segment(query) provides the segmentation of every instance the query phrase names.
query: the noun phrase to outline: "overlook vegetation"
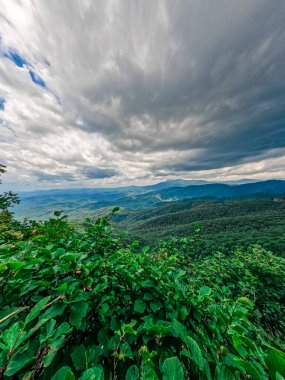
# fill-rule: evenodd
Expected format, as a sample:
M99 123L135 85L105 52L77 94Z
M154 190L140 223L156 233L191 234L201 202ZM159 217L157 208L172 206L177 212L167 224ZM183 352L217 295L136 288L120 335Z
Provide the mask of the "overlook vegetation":
M156 244L153 249L136 241L128 241L123 233L115 232L110 224L118 208L95 221L88 219L80 225L73 225L61 211L55 211L53 216L45 221L18 222L8 208L19 201L13 193L0 195L0 278L1 286L0 303L0 377L26 379L82 379L171 380L192 379L209 380L268 379L281 380L285 378L285 312L284 299L285 259L257 245L229 249L219 253L214 252L202 255L203 238L199 224L187 221L191 229L187 237L166 240Z
M238 247L245 249L252 244L258 244L276 254L284 257L285 237L285 199L281 198L276 200L268 198L269 199L222 200L188 200L172 202L168 204L146 209L132 211L128 210L121 211L114 219L113 225L118 231L127 230L129 241L136 239L152 247L156 247L160 240L167 240L171 237L185 238L191 233L192 223L198 221L201 225L201 243L199 249L203 256L212 254L218 251L226 254Z

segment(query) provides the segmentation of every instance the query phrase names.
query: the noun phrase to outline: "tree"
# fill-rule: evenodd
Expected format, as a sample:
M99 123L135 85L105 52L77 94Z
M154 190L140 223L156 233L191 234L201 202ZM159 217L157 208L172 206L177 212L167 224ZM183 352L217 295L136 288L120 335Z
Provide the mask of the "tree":
M14 193L10 191L9 192L5 192L2 194L0 194L0 212L9 212L9 208L16 204L19 204L20 201L17 195ZM0 175L6 172L6 166L2 164L0 164ZM0 178L0 180L0 185L2 182Z

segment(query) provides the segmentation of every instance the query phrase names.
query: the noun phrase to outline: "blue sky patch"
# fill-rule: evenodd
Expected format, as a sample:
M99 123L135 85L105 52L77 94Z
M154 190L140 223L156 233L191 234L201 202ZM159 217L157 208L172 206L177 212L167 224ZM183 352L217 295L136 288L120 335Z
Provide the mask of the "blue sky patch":
M16 65L21 68L26 67L33 82L38 85L46 89L47 89L46 83L45 83L43 79L39 76L31 69L32 65L23 57L21 55L14 51L9 49L8 52L1 52L0 50L0 55L10 60ZM0 109L3 109L4 105L4 102L2 106L1 105L1 98L0 101Z
M5 100L2 98L0 98L0 110L4 110Z
M17 66L21 68L26 65L29 65L27 61L21 56L17 53L11 50L8 51L10 52L2 54L5 55L3 56L13 61Z
M44 88L47 88L45 83L43 79L38 76L34 71L30 69L29 72L31 78L34 83Z

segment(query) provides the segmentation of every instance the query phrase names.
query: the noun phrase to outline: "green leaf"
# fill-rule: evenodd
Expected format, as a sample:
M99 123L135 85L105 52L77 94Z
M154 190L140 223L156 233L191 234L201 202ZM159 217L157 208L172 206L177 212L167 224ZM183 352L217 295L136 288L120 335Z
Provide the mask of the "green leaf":
M51 379L52 380L75 380L75 377L70 367L66 366L58 370L55 374Z
M77 370L87 369L86 368L86 360L85 353L86 349L85 349L84 345L79 345L81 346L78 346L72 351L71 356L73 362L76 369Z
M65 335L69 334L72 330L72 328L67 322L63 322L55 331L54 335L49 348L49 351L45 357L44 356L43 363L44 367L48 367L52 362L57 353L61 347L65 339Z
M41 312L45 306L49 301L51 297L49 296L47 297L46 297L41 300L32 308L30 312L27 316L25 320L25 324L27 324L37 317Z
M183 380L184 378L184 373L183 368L178 358L175 356L176 357L167 358L164 362L162 366L163 378L163 380Z
M235 380L237 379L235 375L231 373L231 372L225 365L221 364L220 364L216 367L215 376L214 380Z
M70 315L69 320L70 324L74 326L78 329L81 329L82 320L84 319L87 314L89 308L89 304L86 302L76 302L78 303L73 303L70 308Z
M155 371L154 366L152 362L145 362L142 364L141 373L141 380L158 380L158 377Z
M64 283L62 284L56 288L53 289L56 291L61 291L59 292L64 291L66 290L68 286L67 283Z
M148 246L144 246L141 251L143 254L147 253L150 249L150 247Z
M124 380L139 380L139 370L137 366L136 365L132 365L132 366L128 368L126 375L126 379Z
M247 374L251 376L253 380L267 380L268 378L264 372L264 371L261 365L260 368L256 368L258 367L254 366L254 362L251 363L245 360L241 359L239 359L239 364L245 369Z
M136 300L134 306L134 311L142 314L142 312L143 314L146 308L146 305L143 301L139 299L140 300Z
M102 311L104 315L106 315L109 309L109 305L107 303L103 303L101 306Z
M6 370L5 373L6 376L12 376L14 375L30 363L34 361L36 352L36 346L34 342L32 345L27 348L24 352L16 354L12 358L9 362Z
M202 286L199 291L199 296L202 297L208 296L210 295L212 291L211 288L210 288L207 286Z
M254 304L249 298L245 297L242 297L238 298L237 302L242 304L246 306L251 309L253 308Z
M151 308L154 313L160 309L162 305L160 302L151 302L150 305Z
M66 307L66 304L62 303L56 303L52 305L41 315L41 318L46 319L55 318L53 317L61 316L63 313Z
M184 343L186 344L190 351L192 359L197 367L201 370L205 369L204 368L204 361L202 353L200 348L196 341L188 335L186 328L179 322L175 319L172 323L176 330L178 331L181 338Z
M76 261L76 256L75 254L67 253L65 254L63 254L60 258L61 261L70 262Z
M79 379L80 380L104 380L104 372L102 366L96 366L91 368L90 368L83 372L83 373Z
M189 348L191 352L192 356L194 362L200 370L203 370L204 368L204 362L201 350L196 341L192 338L188 336L185 342Z
M284 377L285 375L285 353L273 347L270 347L270 349L266 357L265 356L265 361L268 367L268 369L270 373L273 377L275 377L277 372Z
M123 333L125 334L136 335L137 333L135 329L134 331L134 327L137 323L137 321L136 320L132 320L131 322L127 324L123 323L122 324L121 328Z
M20 336L24 326L23 322L16 322L18 323L14 323L11 327L7 329L3 332L2 337L4 343L7 348L8 349L9 349L13 348Z
M124 343L120 346L120 353L124 355L124 357L132 358L133 356L131 348L129 344L129 343L126 342Z

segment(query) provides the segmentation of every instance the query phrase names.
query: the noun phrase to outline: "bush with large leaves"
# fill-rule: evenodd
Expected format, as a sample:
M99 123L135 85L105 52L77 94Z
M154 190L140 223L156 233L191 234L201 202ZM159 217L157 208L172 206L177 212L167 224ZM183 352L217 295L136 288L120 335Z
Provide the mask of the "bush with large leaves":
M230 274L231 282L223 279L221 285L214 276L219 265L222 273L226 265L219 260L193 263L183 252L174 251L165 246L156 253L149 253L148 247L139 248L137 242L124 247L119 236L114 235L109 224L110 217L105 217L93 223L89 220L84 228L74 229L60 212L56 212L54 218L44 223L36 223L31 227L30 236L22 240L3 243L0 248L1 313L0 318L0 371L3 378L40 379L178 379L272 379L281 380L285 374L285 357L283 352L266 341L261 329L250 322L253 311L252 293ZM241 267L249 259L241 254L231 262L235 272L234 261L239 260Z

